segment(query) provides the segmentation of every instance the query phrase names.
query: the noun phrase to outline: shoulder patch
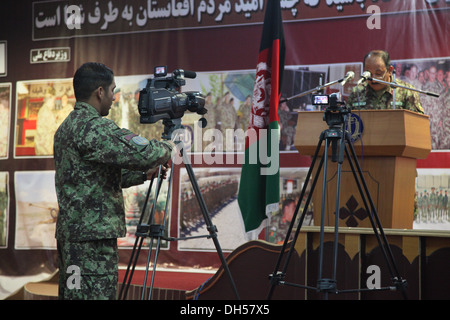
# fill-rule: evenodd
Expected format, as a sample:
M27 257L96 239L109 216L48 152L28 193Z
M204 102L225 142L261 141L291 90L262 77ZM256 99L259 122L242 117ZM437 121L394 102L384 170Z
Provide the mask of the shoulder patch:
M125 140L130 141L133 137L137 136L137 134L131 133L132 134L125 135L124 138Z
M139 136L135 135L137 136L132 137L131 140L133 143L139 146L145 146L149 144L149 140L146 139L146 138Z

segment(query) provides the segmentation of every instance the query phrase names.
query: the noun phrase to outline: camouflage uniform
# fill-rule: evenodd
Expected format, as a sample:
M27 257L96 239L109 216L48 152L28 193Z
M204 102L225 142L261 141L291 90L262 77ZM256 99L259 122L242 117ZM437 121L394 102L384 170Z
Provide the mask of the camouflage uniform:
M112 300L116 299L116 289L118 281L118 260L117 239L108 239L104 240L74 242L64 241L58 241L57 245L59 260L60 277L59 278L59 299L82 300ZM69 268L72 266L78 267L81 274Z
M5 219L5 215L8 215L7 209L8 207L8 195L6 190L1 190L0 188L0 246L6 246L6 230ZM6 187L6 182L5 185Z
M118 237L124 237L126 233L122 188L143 183L145 179L144 171L167 162L170 158L172 148L169 142L148 141L126 129L121 129L112 121L100 116L95 108L86 103L77 102L74 109L58 129L54 137L55 182L59 211L56 228L56 236L60 252L65 252L60 258L77 256L77 258L61 264L60 271L63 287L67 268L72 260L80 264L82 282L86 281L88 285L82 285L80 289L87 288L87 292L77 292L61 288L66 298L82 298L91 299L105 297L112 297L112 292L97 297L97 291L91 291L95 285L95 278L91 276L88 268L85 272L82 267L94 261L82 250L97 250L93 256L98 256L104 253L108 254L111 263L101 264L91 269L99 274L117 274L116 258L117 250L111 255L109 247L102 242L116 242ZM111 290L115 292L117 282ZM114 265L114 269L108 268Z
M234 107L231 103L227 103L223 102L220 106L218 110L217 117L217 124L220 124L220 129L223 135L223 151L234 151L234 141L229 134L227 137L227 130L234 130L236 125L237 115L236 109Z
M355 86L352 91L347 100L347 106L353 109L358 109L358 103L357 88L359 91L359 105L361 109L392 109L393 91L394 89L389 86L377 92L372 89L367 83L367 82L359 86ZM424 114L424 112L420 101L419 94L415 91L408 90L400 87L395 89L396 94L395 99L396 109L405 109ZM413 86L403 81L397 79L395 82L399 85L406 87L414 88Z
M221 130L224 135L227 129L235 129L236 122L237 118L237 114L236 110L232 104L228 103L222 103L219 108L218 113L218 123L220 120L221 124Z
M57 120L57 110L55 110L55 99L53 96L45 98L47 99L39 110L37 115L36 128L36 134L34 139L35 145L35 153L37 156L46 155L51 155L53 150L53 136L58 127Z
M277 244L283 244L287 235L288 230L291 223L291 221L287 221L283 219L282 213L280 213L273 216L272 217L270 222L269 235L269 242ZM292 232L289 240L292 240Z
M9 119L10 121L9 112L9 105L0 100L0 157L6 157L8 148L8 135L10 127L9 126Z
M438 139L439 143L436 147L438 149L450 149L450 88L443 91L437 103L438 109L435 116L441 120L437 124L437 131L439 135ZM430 116L431 119L431 113Z
M244 129L242 130L246 131L248 129L250 116L251 108L251 101L249 100L245 100L239 107L238 112L237 110L238 121L239 123L238 128Z

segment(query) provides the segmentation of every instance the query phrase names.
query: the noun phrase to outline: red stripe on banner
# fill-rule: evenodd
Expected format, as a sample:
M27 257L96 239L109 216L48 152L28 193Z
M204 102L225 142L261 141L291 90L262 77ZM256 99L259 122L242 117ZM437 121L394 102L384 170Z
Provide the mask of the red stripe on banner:
M428 168L450 168L450 152L431 152L426 159L418 159L417 162L417 168L425 169Z
M275 121L279 122L278 108L279 104L280 96L280 89L279 85L280 81L279 76L280 78L280 72L279 68L280 58L279 54L280 50L280 39L274 39L272 45L271 77L271 87L270 108L269 117L270 123Z

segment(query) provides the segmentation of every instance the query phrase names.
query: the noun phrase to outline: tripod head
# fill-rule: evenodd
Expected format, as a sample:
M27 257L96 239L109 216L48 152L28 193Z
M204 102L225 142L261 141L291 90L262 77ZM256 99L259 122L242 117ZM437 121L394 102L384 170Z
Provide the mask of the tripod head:
M177 118L179 119L163 119L164 130L162 135L161 138L165 140L172 140L172 134L178 129L182 129L186 128L181 124L181 118Z
M322 101L321 105L325 105L327 106L323 115L323 120L327 122L329 129L324 131L325 137L330 139L332 152L331 159L333 163L338 161L342 163L343 159L343 151L338 155L337 145L337 141L345 136L345 126L347 115L352 112L346 106L344 102L338 101L338 98L336 94L332 94L329 96L320 96L321 101ZM319 99L315 95L314 100Z
M185 128L181 123L181 118L176 118L178 119L163 119L164 130L162 135L161 138L165 140L172 140L177 141L179 137L172 137L172 136L176 130L180 129L184 130ZM200 126L201 128L205 128L207 124L207 120L203 117L199 119Z
M340 128L344 125L346 116L352 112L346 106L344 102L338 100L337 95L333 94L329 96L329 106L325 110L323 117L323 120L328 124L329 128Z

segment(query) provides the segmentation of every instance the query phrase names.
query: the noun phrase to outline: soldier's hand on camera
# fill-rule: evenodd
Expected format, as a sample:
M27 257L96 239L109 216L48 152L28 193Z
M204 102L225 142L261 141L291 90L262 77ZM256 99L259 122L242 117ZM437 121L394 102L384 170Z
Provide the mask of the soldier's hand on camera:
M147 179L150 180L153 178L151 177L156 177L158 173L159 167L160 166L149 169L146 173L147 175ZM164 179L166 179L167 175L168 166L167 164L165 165L161 165L161 177Z

